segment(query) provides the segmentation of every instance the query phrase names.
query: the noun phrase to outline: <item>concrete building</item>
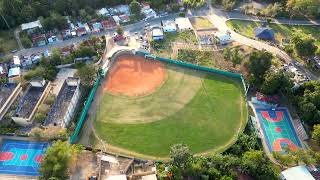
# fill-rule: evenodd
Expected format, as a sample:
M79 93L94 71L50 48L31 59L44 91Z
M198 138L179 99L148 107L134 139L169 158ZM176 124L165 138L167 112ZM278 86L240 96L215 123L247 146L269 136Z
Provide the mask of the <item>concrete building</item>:
M42 26L40 22L40 20L36 20L38 21L35 21L27 23L21 24L21 27L22 31L26 31L28 33L34 33L32 32L36 29L42 28Z
M296 166L287 169L281 172L280 177L281 180L314 180L317 178L314 178L313 173L308 170L306 166Z
M164 34L161 28L157 27L154 27L152 30L152 39L158 41L156 40L160 40L164 39Z
M22 89L22 88L20 84L9 83L9 84L4 85L0 85L0 122L4 116L14 101L15 101Z
M188 18L180 17L179 17L175 19L175 22L178 28L178 31L187 31L192 30L192 25Z
M52 125L53 126L59 126L64 128L68 126L70 122L74 115L80 96L80 79L78 78L68 77L65 81L60 90L52 107L46 120L44 124L46 126Z
M176 23L174 21L168 20L167 21L163 20L161 23L162 27L164 32L176 32L177 30Z
M33 119L38 107L43 101L47 96L49 94L50 82L48 82L43 79L39 78L40 79L34 79L30 81L28 86L22 97L19 102L18 107L16 108L14 116L10 117L19 125L24 126L31 125L33 121Z

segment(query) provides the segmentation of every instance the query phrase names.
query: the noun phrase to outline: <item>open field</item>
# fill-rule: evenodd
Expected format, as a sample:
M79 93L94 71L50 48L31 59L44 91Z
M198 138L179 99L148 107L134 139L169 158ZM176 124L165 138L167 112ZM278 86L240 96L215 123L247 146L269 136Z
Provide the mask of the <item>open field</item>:
M320 48L320 27L318 26L306 26L290 25L274 24L270 24L270 27L274 30L275 34L275 38L278 43L279 43L283 42L281 40L286 38L289 39L294 31L296 30L300 30L307 34L309 34L315 38L316 39L316 43ZM257 22L238 20L229 20L228 22L227 20L227 25L241 34L249 37L254 38L254 28L257 27L261 26L261 22Z
M17 49L18 49L18 46L16 41L14 35L13 31L9 31L10 30L6 31L0 31L0 42L4 44L0 45L4 49L4 53L10 53L10 51Z
M202 17L194 17L190 18L190 21L195 30L203 29L207 29L214 28L213 24L206 18Z
M145 96L135 96L131 97L118 95L113 95L107 91L97 96L99 100L97 104L97 116L94 122L94 127L98 136L111 145L117 147L122 148L128 151L160 158L169 156L169 148L173 145L179 143L184 143L188 145L193 153L206 153L218 151L223 151L235 142L238 134L245 127L247 116L247 111L243 95L241 83L229 78L188 69L180 67L174 65L164 64L166 68L166 80L161 86L150 94Z

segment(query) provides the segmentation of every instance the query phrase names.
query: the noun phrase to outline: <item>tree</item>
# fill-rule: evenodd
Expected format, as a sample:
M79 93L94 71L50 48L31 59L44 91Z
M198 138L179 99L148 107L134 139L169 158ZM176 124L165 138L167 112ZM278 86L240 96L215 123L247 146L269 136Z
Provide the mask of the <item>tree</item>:
M265 76L263 83L261 87L261 91L266 94L271 95L275 94L282 93L286 94L290 92L291 88L293 87L293 83L289 76L286 72L281 72L283 71L278 72L268 71L266 75Z
M320 14L319 8L320 6L320 1L318 0L288 0L286 6L287 6L287 10L293 14L291 15L299 15L313 17L313 18L319 16Z
M185 168L187 163L190 159L192 156L188 147L184 144L175 144L177 145L172 146L170 150L170 156L172 160L173 164L183 169Z
M309 35L304 34L302 31L297 31L295 32L294 32L292 37L291 42L292 43L295 50L299 56L305 56L303 57L311 56L315 55L316 49L317 51L317 47L315 44L315 39Z
M81 67L77 70L76 77L77 75L80 79L82 85L86 87L89 87L93 85L96 78L96 70L94 66L92 65L86 65Z
M116 30L117 34L119 35L123 35L124 31L122 26L118 26Z
M234 8L236 4L236 0L222 0L222 5L223 9L227 11L231 11L233 8L234 10Z
M313 128L312 134L312 138L318 142L319 144L320 142L320 124L316 124L318 125L314 125Z
M204 0L183 0L184 7L185 6L189 8L193 8L200 7L204 5L206 1Z
M244 153L244 154L241 161L241 169L256 178L256 179L267 180L277 179L277 174L271 163L263 153L263 151L252 150Z
M239 137L236 143L229 148L225 153L234 155L238 156L242 156L243 153L250 150L254 150L258 148L257 139L257 137L253 134L250 135L242 133Z
M82 149L77 146L73 145L71 145L67 142L57 141L52 146L48 148L43 160L41 164L41 166L39 170L41 175L39 179L68 179L68 172L69 166L76 162L72 161L81 151Z
M138 2L135 0L133 0L130 4L130 9L131 13L138 17L140 17L141 13L141 8L139 2Z
M266 72L271 66L272 56L273 55L268 52L264 51L256 51L252 52L249 58L249 60L246 64L246 66L248 69L250 76L250 82L258 87L262 84L264 76Z

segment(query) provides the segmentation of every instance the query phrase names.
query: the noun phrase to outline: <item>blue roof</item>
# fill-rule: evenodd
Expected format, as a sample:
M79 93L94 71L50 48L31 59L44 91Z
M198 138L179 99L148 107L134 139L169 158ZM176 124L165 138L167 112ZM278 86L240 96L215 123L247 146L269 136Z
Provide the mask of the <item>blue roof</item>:
M273 30L268 28L262 27L258 27L254 29L255 35L258 38L262 39L266 39L273 40L274 38L274 34Z

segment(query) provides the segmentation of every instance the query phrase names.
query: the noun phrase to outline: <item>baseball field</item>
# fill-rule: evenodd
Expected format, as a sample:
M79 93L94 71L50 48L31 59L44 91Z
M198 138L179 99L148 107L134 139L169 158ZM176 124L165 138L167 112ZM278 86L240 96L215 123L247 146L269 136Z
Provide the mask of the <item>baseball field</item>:
M96 115L94 126L96 134L110 146L128 155L145 155L149 157L160 158L167 157L171 146L178 143L184 143L188 145L193 153L198 153L198 154L223 151L235 142L238 134L242 131L246 123L247 117L247 111L241 82L234 79L219 75L206 73L201 71L185 68L175 65L163 63L155 60L147 60L142 57L129 54L125 54L119 56L110 69L97 95Z

